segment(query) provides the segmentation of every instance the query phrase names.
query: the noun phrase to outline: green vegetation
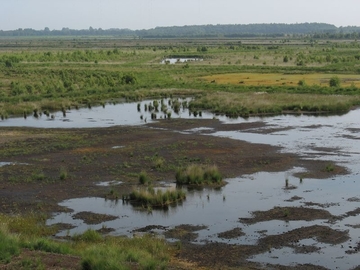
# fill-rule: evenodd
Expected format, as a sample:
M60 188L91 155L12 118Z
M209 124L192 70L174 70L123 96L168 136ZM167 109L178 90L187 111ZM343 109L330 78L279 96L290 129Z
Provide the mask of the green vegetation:
M233 117L259 114L307 111L316 112L344 112L359 104L360 84L358 77L360 56L358 52L360 47L358 42L339 40L335 41L300 38L244 39L240 40L233 38L213 40L198 39L187 42L180 40L121 40L113 39L89 40L85 42L81 39L33 39L11 39L0 40L0 115L2 120L14 115L39 117L42 113L45 117L51 117L51 112L58 110L66 114L66 110L105 104L121 101L135 101L147 98L158 98L176 96L192 96L197 98L188 104L196 115L200 110L209 110L215 113L223 113ZM186 57L195 57L204 60L188 62L185 69L182 63L164 65L159 62L165 57L181 58ZM157 101L144 108L150 110L154 119L159 117L160 110L170 118L165 105ZM259 93L265 93L275 97L263 104L263 99L252 98ZM172 106L176 114L185 106L174 99ZM336 102L322 100L333 99L336 94ZM314 100L312 95L320 95L319 99ZM252 101L243 105L243 99ZM296 102L301 95L302 102ZM221 100L216 100L217 95L221 96ZM95 45L101 49L92 49Z
M336 169L335 168L334 164L330 163L326 165L325 170L327 172L332 172Z
M330 87L340 87L340 78L338 76L334 76L330 79L329 83Z
M25 117L52 117L54 111L62 111L64 115L70 110L75 110L81 107L106 106L119 102L136 101L152 98L155 102L136 107L138 111L151 111L153 120L165 116L175 123L167 108L171 106L177 115L186 107L195 117L207 111L232 117L289 113L342 113L360 105L360 83L359 79L360 47L355 35L346 36L347 40L337 39L320 39L330 37L324 33L310 36L241 38L229 37L206 39L120 39L116 37L88 38L0 38L0 123L15 115ZM166 140L148 147L138 144L115 150L117 163L113 164L109 151L101 151L97 146L108 139L106 134L78 130L50 132L46 129L15 129L6 132L0 155L5 160L13 160L19 156L35 158L29 162L37 166L21 165L3 167L0 179L15 185L22 183L33 184L40 187L54 183L82 177L83 172L87 170L90 182L99 181L103 175L109 174L127 182L148 185L150 177L157 180L164 175L171 177L176 172L177 183L181 185L223 185L222 177L216 166L193 165L199 163L213 164L211 154L208 159L191 150L193 143L200 144L204 142L180 141L170 145ZM8 263L25 249L77 256L83 269L146 269L165 268L169 260L170 246L163 241L149 236L131 239L101 236L98 232L90 230L65 242L59 242L49 239L58 230L44 225L45 217L26 216L22 217L0 216L0 264ZM123 197L124 201L149 210L156 208L165 209L184 200L186 196L182 190L156 190L150 187L133 191L130 195ZM71 157L62 161L54 170L50 164L58 160L46 160L46 153L68 151ZM152 130L121 131L109 128L108 133L119 132L117 137L137 135L145 140ZM195 61L160 64L164 58L191 58L202 59ZM110 187L106 198L117 199L124 195L115 187ZM179 102L178 97L193 97L191 102ZM332 172L337 169L332 163L322 170ZM24 265L35 268L36 262L23 261ZM167 30L159 28L158 35L165 35ZM162 102L165 97L171 98L168 105ZM212 150L210 146L202 146L203 150ZM130 158L118 162L123 155ZM16 205L12 207L5 210L22 208ZM333 27L328 25L315 25L319 27ZM291 186L286 178L285 187ZM201 29L190 27L192 32ZM284 216L290 215L286 210Z
M88 29L77 30L66 28L62 28L62 30L51 30L46 27L42 30L35 30L30 28L5 31L0 31L0 36L10 37L13 36L47 37L52 36L76 36L74 37L83 36L91 37L108 36L113 36L126 38L133 37L148 38L181 37L216 37L220 36L231 37L260 37L269 36L271 37L278 36L287 38L288 34L301 37L305 34L313 38L317 37L346 38L355 38L359 37L358 33L360 29L356 26L340 27L331 24L321 23L308 23L286 24L273 23L269 24L260 24L202 25L196 25L180 27L176 26L172 27L157 27L153 29L145 30L139 30L119 29L113 28L104 30L100 28L98 29L91 27Z
M358 52L360 47L358 42L339 40L335 41L300 38L287 39L279 38L237 39L233 38L213 40L198 39L187 42L180 40L123 40L97 39L85 41L81 39L33 39L11 39L0 40L0 114L2 121L13 115L28 117L51 117L51 112L58 110L66 114L66 110L118 102L119 101L135 101L147 98L159 98L175 96L191 96L197 98L188 105L197 116L199 111L206 110L235 117L259 114L308 111L317 113L344 112L360 104L360 83L358 79L360 56ZM166 105L157 101L141 109L150 110L154 119L159 117L160 110L170 118ZM181 58L186 57L195 57L204 60L187 62L186 67L181 63L164 65L159 62L165 57ZM172 106L176 114L185 106L173 99ZM257 99L259 93L265 93L271 98L264 104L264 98ZM92 49L95 45L101 49ZM319 96L315 101L313 95Z
M156 190L150 187L146 189L135 190L130 193L129 196L122 198L125 200L129 201L135 205L139 205L147 209L156 208L166 208L171 205L174 205L186 199L186 194L183 190L179 189L169 190L169 189L164 191L160 189Z
M180 185L211 185L215 184L217 185L222 184L222 177L216 165L208 166L204 166L192 164L185 169L179 169L176 173L176 183Z
M143 185L146 185L150 183L151 182L149 177L145 171L142 171L139 175L139 183Z
M135 269L165 269L170 259L170 250L172 249L164 240L158 239L148 235L138 238L131 239L120 237L103 237L97 231L89 230L82 234L73 236L71 240L66 242L47 239L43 236L50 236L50 230L45 233L39 231L38 227L45 228L44 221L35 216L25 217L11 217L0 215L0 264L6 264L10 263L13 257L22 253L24 249L35 251L40 251L55 254L66 254L75 256L79 262L80 269ZM19 266L14 268L29 269L21 267L32 265L43 266L35 269L46 269L46 266L40 261L29 258L21 261ZM18 223L20 221L27 225L22 228L17 228L13 226L13 222Z

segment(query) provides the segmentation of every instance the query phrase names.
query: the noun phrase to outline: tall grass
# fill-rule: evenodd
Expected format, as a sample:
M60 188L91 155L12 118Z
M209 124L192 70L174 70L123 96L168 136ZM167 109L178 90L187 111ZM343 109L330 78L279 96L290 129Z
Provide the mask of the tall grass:
M12 257L19 254L20 253L19 240L17 236L15 235L10 235L5 225L6 224L0 224L0 263L8 263L10 262Z
M186 195L184 191L180 189L172 190L168 190L164 191L160 189L156 190L150 187L146 189L141 189L132 191L126 199L135 204L140 205L147 208L149 207L158 208L166 208L171 205L182 201L186 199Z
M143 185L146 185L150 183L151 182L150 178L146 172L147 171L141 171L139 175L139 183Z
M110 269L118 270L127 269L165 269L169 259L166 242L147 235L143 237L131 239L131 240L119 238L109 238L95 245L85 246L82 252L82 269L97 269L101 270Z
M216 165L209 166L205 166L197 165L193 164L184 169L178 169L176 173L176 183L180 185L202 185L206 184L208 185L217 184L221 184L222 182L222 177Z
M78 256L81 260L81 265L78 266L84 269L94 269L103 270L112 269L116 270L127 269L165 269L170 259L171 247L163 240L147 235L140 238L135 238L131 239L122 237L114 237L110 236L104 237L94 230L88 230L83 233L73 237L73 241L61 242L39 236L36 228L28 228L35 226L31 217L30 221L30 225L17 229L18 233L13 232L12 226L13 217L0 215L0 265L10 263L14 257L20 254L23 248L56 254L68 254ZM36 224L44 226L44 222ZM30 233L35 231L35 235Z

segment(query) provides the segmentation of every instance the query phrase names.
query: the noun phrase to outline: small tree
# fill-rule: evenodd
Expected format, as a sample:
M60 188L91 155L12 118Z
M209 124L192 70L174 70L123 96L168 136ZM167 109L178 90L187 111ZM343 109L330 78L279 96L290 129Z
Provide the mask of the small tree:
M6 60L5 62L5 66L8 68L14 67L13 66L13 65L11 61L10 60Z
M283 62L287 63L289 60L288 56L286 55L285 57L284 55Z
M131 74L127 74L123 75L121 79L122 81L122 83L127 84L135 84L137 80L135 76Z
M330 87L340 87L340 78L336 76L334 76L330 79L329 83Z

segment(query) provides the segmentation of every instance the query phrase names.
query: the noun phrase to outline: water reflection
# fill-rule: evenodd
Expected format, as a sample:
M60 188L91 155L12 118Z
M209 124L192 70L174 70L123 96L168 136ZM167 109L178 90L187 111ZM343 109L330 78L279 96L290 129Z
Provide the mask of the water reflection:
M103 127L107 127L119 125L141 125L169 117L174 118L197 119L201 118L212 119L214 114L205 112L195 115L188 110L187 105L191 99L169 99L147 100L139 102L127 103L108 104L105 106L67 110L65 117L62 111L52 113L52 117L44 114L39 115L38 117L30 116L26 118L20 117L7 119L0 122L0 126L48 128L80 128ZM158 109L149 110L151 105L156 101L158 104ZM179 102L179 107L175 108L171 105L175 101Z

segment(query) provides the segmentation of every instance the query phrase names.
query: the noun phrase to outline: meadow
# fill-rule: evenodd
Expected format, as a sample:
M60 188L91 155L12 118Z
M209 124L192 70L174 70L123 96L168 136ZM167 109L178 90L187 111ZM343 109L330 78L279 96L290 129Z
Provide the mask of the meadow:
M96 38L70 39L63 38L35 39L16 38L0 40L0 114L3 119L15 115L30 115L37 111L46 111L61 110L72 107L99 105L109 101L116 102L120 100L138 100L155 97L184 96L195 96L200 100L205 96L221 93L238 93L251 99L251 104L234 103L251 113L262 114L263 110L257 108L262 106L258 99L252 97L254 93L283 94L269 100L271 108L264 111L275 113L299 107L292 95L301 95L303 100L311 101L311 105L305 103L302 107L329 112L345 111L358 104L360 62L359 41L329 40L246 39L202 39L136 40ZM198 58L202 61L183 62L179 61L174 64L160 64L164 58ZM202 102L196 102L196 108L225 113L221 108ZM327 102L326 108L309 98L314 94L322 95ZM329 83L332 79L337 81L333 84ZM338 96L334 101L333 95Z

